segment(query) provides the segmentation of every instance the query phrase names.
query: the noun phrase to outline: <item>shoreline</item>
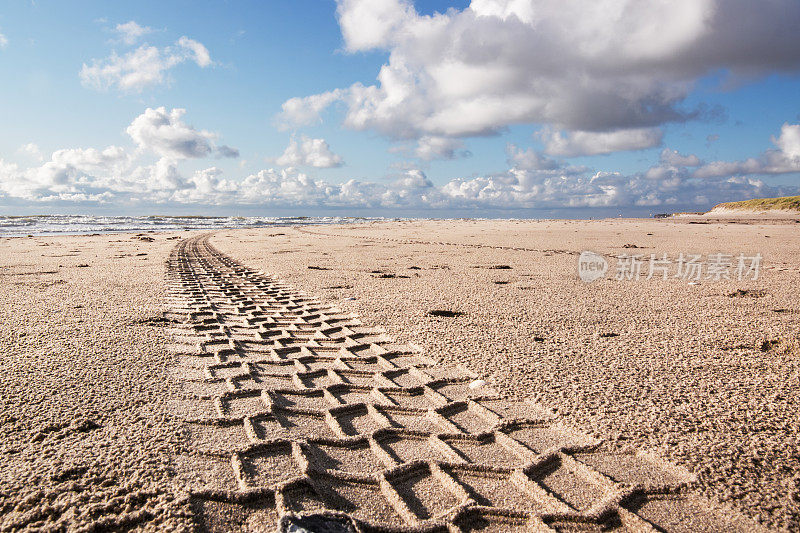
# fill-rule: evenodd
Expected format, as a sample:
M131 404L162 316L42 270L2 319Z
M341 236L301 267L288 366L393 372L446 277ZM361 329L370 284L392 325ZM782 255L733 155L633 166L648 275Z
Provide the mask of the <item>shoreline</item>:
M800 223L800 212L777 211L755 212L748 212L737 210L721 212L710 211L706 213L676 213L666 217L653 216L649 217L566 218L474 218L464 217L442 218L397 218L343 217L275 217L292 219L335 218L343 218L347 221L325 222L314 221L306 223L288 222L260 223L247 226L225 225L199 228L195 227L176 227L155 228L151 227L115 229L97 228L73 231L51 231L4 233L0 230L0 238L15 238L104 235L147 233L177 233L195 231L215 231L282 227L287 228L357 224L412 222L458 222L535 223L570 222L595 223L624 222L650 222L683 224L691 223L728 224L787 224ZM175 218L182 219L261 218L269 217L212 217L188 216ZM30 218L27 216L15 216L7 218ZM60 215L34 215L38 216L62 216Z

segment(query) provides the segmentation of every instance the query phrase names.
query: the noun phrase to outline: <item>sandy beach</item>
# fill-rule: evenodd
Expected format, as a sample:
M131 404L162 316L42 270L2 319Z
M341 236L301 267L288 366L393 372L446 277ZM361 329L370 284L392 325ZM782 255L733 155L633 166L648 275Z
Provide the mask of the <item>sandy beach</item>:
M793 220L742 223L634 219L587 221L414 221L216 231L208 245L250 269L264 272L347 314L356 312L365 326L380 326L397 344L419 347L423 355L444 368L461 367L509 401L532 400L550 411L556 422L602 444L603 453L642 453L689 473L688 491L709 502L704 511L744 530L757 522L770 529L789 530L800 528L800 410L798 281L800 277L799 225ZM0 340L2 407L0 419L0 529L110 527L229 529L237 518L237 526L272 531L276 515L267 507L234 512L212 498L202 504L188 492L207 465L196 453L198 434L186 424L187 378L188 343L176 337L174 278L168 278L168 261L177 244L195 232L0 239ZM676 278L678 255L700 254L707 269L710 254L724 254L731 262L724 277ZM578 279L578 256L584 250L604 256L610 267L605 276L590 283ZM642 257L640 279L615 279L621 255ZM758 278L736 276L737 257L753 258L760 254ZM647 280L650 254L670 260L667 280L659 272ZM623 506L621 521L648 519L637 508ZM237 491L248 484L239 474Z

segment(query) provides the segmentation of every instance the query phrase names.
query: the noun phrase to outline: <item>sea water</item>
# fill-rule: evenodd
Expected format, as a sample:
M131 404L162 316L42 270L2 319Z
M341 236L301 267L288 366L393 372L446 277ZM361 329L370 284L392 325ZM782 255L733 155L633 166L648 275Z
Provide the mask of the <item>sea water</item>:
M225 228L254 228L259 227L350 223L359 223L386 219L380 218L345 217L244 217L220 216L216 217L194 216L102 216L80 215L34 215L30 216L0 216L0 236L10 237L32 235L83 234L121 232L174 231L187 230L209 230Z

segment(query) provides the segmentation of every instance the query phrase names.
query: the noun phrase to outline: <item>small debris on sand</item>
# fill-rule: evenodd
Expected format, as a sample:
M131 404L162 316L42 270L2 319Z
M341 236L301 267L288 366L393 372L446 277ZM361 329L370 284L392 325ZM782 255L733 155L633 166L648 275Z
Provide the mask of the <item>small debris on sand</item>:
M763 352L768 352L771 350L781 342L780 340L773 339L771 340L766 340L762 342L760 349Z
M749 289L738 289L733 292L728 294L727 296L732 298L737 297L741 298L745 297L758 298L764 297L767 294L765 290Z
M431 310L426 313L430 316L443 317L454 317L463 316L464 314L463 312L447 310Z

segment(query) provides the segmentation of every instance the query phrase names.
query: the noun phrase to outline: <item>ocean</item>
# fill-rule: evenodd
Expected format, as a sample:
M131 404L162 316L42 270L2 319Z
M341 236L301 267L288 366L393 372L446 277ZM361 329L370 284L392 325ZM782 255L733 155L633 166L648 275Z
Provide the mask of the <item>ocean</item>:
M120 232L172 231L189 230L209 230L227 228L246 228L279 226L348 223L359 223L388 219L380 218L352 217L221 217L183 216L100 216L78 215L35 215L31 216L0 216L0 236L8 237L34 235L65 235Z

